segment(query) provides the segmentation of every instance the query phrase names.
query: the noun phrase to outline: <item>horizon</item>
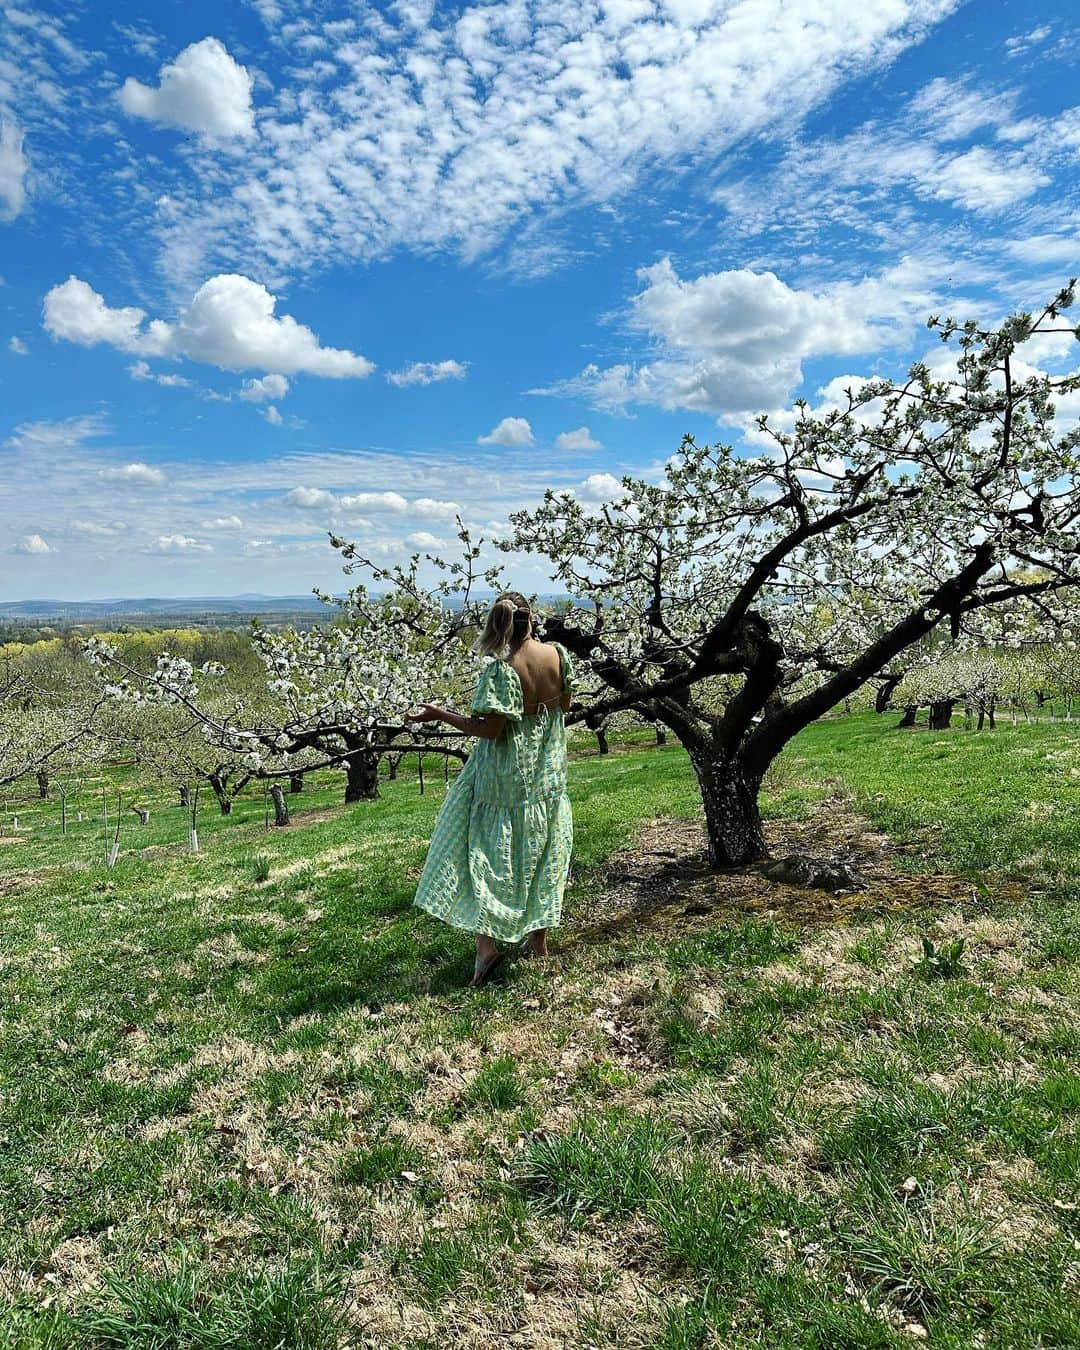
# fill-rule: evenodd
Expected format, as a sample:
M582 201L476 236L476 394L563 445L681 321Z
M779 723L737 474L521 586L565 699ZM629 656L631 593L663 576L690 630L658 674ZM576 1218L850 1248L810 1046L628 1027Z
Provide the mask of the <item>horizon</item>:
M1047 300L1080 265L1080 98L1075 96L1080 28L1067 0L1011 8L953 0L795 0L672 0L591 8L540 0L523 13L504 3L304 5L297 0L188 5L149 15L132 0L82 7L45 0L0 10L0 226L0 602L107 603L138 589L161 599L298 596L343 585L327 531L357 539L381 565L456 549L455 517L484 537L506 533L508 516L554 486L595 505L611 498L624 472L657 482L684 434L760 454L759 411L786 426L794 399L830 409L846 385L944 358L924 322L933 311L992 321ZM1032 367L1060 374L1075 367L1069 342L1040 341L1024 356ZM521 590L552 585L539 560L511 555L506 567ZM1061 401L1061 419L1080 415L1078 394Z

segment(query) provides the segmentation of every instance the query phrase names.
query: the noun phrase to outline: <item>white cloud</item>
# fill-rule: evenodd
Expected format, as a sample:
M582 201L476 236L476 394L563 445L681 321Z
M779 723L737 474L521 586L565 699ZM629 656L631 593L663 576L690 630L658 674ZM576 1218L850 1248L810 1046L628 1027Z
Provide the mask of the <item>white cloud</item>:
M42 555L56 553L56 549L48 544L40 534L34 533L23 537L12 546L10 552L26 555Z
M1069 109L1054 118L1017 118L1015 91L996 92L984 86L939 78L922 87L894 118L870 120L842 137L792 144L773 169L719 185L712 198L727 209L726 228L742 235L758 235L782 228L786 237L806 239L837 225L865 231L870 242L878 241L911 220L919 202L938 202L980 216L995 214L1031 198L1052 181L1051 170L1074 128L1075 112Z
M396 386L403 387L416 384L426 385L451 379L461 379L465 377L468 366L455 360L449 359L437 363L427 362L413 362L401 370L387 373L386 379Z
M19 356L29 356L29 349L25 342L18 337L13 335L9 340L8 345L8 350L13 354Z
M22 211L26 198L25 180L29 165L24 152L24 137L18 126L12 121L0 118L0 221L13 220Z
M499 422L490 433L478 437L478 443L484 445L497 445L519 448L533 444L533 432L527 419L519 417L506 417Z
M275 426L279 426L283 424L283 417L275 405L268 405L262 413L268 423Z
M600 472L588 476L581 484L577 491L577 495L585 499L595 501L610 501L617 497L624 495L621 481L610 473Z
M201 269L207 256L232 260L256 250L270 274L335 257L378 258L399 248L456 250L469 259L490 250L538 214L568 205L622 198L656 161L685 162L704 151L713 161L754 136L784 133L856 71L862 76L890 61L958 6L959 0L830 0L826 3L743 0L739 3L608 3L599 7L570 0L536 0L528 6L474 2L438 7L420 28L376 6L362 10L365 29L327 25L317 6L291 7L275 38L302 69L310 65L313 44L322 50L318 98L304 88L284 87L260 117L261 142L230 182L197 164L188 186L174 193L175 211L164 226L178 270Z
M208 37L185 48L173 62L162 67L159 73L159 87L152 88L132 78L127 79L117 94L121 106L130 115L214 137L248 137L254 130L254 117L251 100L252 78L249 72L236 62L219 40Z
M90 520L72 520L69 524L69 528L77 533L93 537L110 538L122 532L126 527L123 522L104 523Z
M1032 47L1042 44L1053 33L1050 25L1042 24L1022 34L1017 35L1007 40L1005 46L1007 53L1010 57L1018 56Z
M289 382L282 374L269 374L261 378L248 380L244 382L240 395L242 399L253 402L258 402L283 399L289 391Z
M166 474L161 470L140 462L134 462L121 466L112 467L100 470L99 477L105 481L127 483L132 485L145 487L160 486L166 482Z
M340 497L340 507L344 510L350 512L378 511L383 510L395 513L406 513L409 505L405 497L395 491L385 491L381 492L363 492Z
M129 368L129 373L133 379L152 382L164 387L172 387L187 388L192 387L192 382L185 377L175 374L154 372L146 361L140 359Z
M107 435L109 429L103 417L95 414L74 417L57 422L45 421L18 424L13 433L4 444L6 448L49 457L59 458L62 452L81 447L88 441Z
M659 352L655 358L636 366L624 363L603 369L592 363L577 376L540 392L589 398L596 406L618 411L635 402L732 416L771 408L784 404L803 381L802 361L810 357L882 351L907 341L934 305L935 293L921 267L905 261L881 274L854 282L833 282L815 289L792 288L773 273L739 269L681 279L668 258L638 273L645 286L631 301L629 326L646 334Z
M162 554L176 554L207 553L213 551L212 546L189 536L178 533L158 536L147 551Z
M574 430L560 433L556 436L554 444L557 450L570 451L589 451L601 448L601 443L593 438L587 426L583 426Z
M301 486L293 489L285 494L285 500L288 504L305 509L323 509L335 506L336 500L332 494L324 490Z
M45 295L43 326L55 338L89 346L104 343L138 355L184 357L197 362L233 370L260 368L279 376L302 372L332 378L365 378L374 368L370 361L350 351L322 346L312 330L288 315L276 316L276 299L264 286L238 274L222 274L205 281L175 323L152 319L144 328L145 310L131 306L112 308L84 281L72 275Z
M212 518L201 522L201 528L207 530L227 530L243 528L243 520L235 514L227 516Z
M102 343L130 352L144 351L154 355L163 355L167 347L167 325L161 323L153 324L146 330L141 329L146 311L133 306L110 308L101 296L84 281L72 275L67 281L50 289L43 299L43 327L55 338L90 346Z
M406 536L406 543L418 549L429 550L444 547L445 541L426 531L418 531Z
M412 500L411 507L412 512L420 517L434 519L453 519L462 512L462 508L457 502L440 500L423 497Z

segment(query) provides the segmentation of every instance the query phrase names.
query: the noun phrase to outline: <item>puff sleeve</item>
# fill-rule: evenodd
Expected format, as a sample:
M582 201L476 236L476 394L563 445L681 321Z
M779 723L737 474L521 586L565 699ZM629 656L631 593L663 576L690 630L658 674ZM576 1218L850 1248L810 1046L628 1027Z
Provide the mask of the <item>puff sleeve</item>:
M495 659L488 663L481 675L470 709L473 713L482 714L492 713L502 715L512 722L520 722L524 712L520 683L514 671L503 660Z

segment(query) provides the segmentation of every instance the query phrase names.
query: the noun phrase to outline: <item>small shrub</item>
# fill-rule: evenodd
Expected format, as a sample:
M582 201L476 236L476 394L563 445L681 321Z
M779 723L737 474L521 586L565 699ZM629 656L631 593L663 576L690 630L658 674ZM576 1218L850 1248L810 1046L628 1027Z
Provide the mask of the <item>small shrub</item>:
M924 936L922 940L923 956L913 967L913 973L924 980L961 978L966 972L961 959L965 949L965 938L956 938L937 947L930 937Z
M263 883L269 879L271 871L271 858L265 854L260 854L255 856L251 863L251 869L253 880L257 883Z

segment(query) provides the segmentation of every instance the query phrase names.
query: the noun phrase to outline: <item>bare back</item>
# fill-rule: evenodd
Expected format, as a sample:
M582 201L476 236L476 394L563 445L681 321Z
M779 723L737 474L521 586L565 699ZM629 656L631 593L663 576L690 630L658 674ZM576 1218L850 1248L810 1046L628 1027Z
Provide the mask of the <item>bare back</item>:
M519 648L509 660L521 683L525 715L534 715L542 705L554 710L563 702L563 684L562 667L558 651L551 645L531 638Z

